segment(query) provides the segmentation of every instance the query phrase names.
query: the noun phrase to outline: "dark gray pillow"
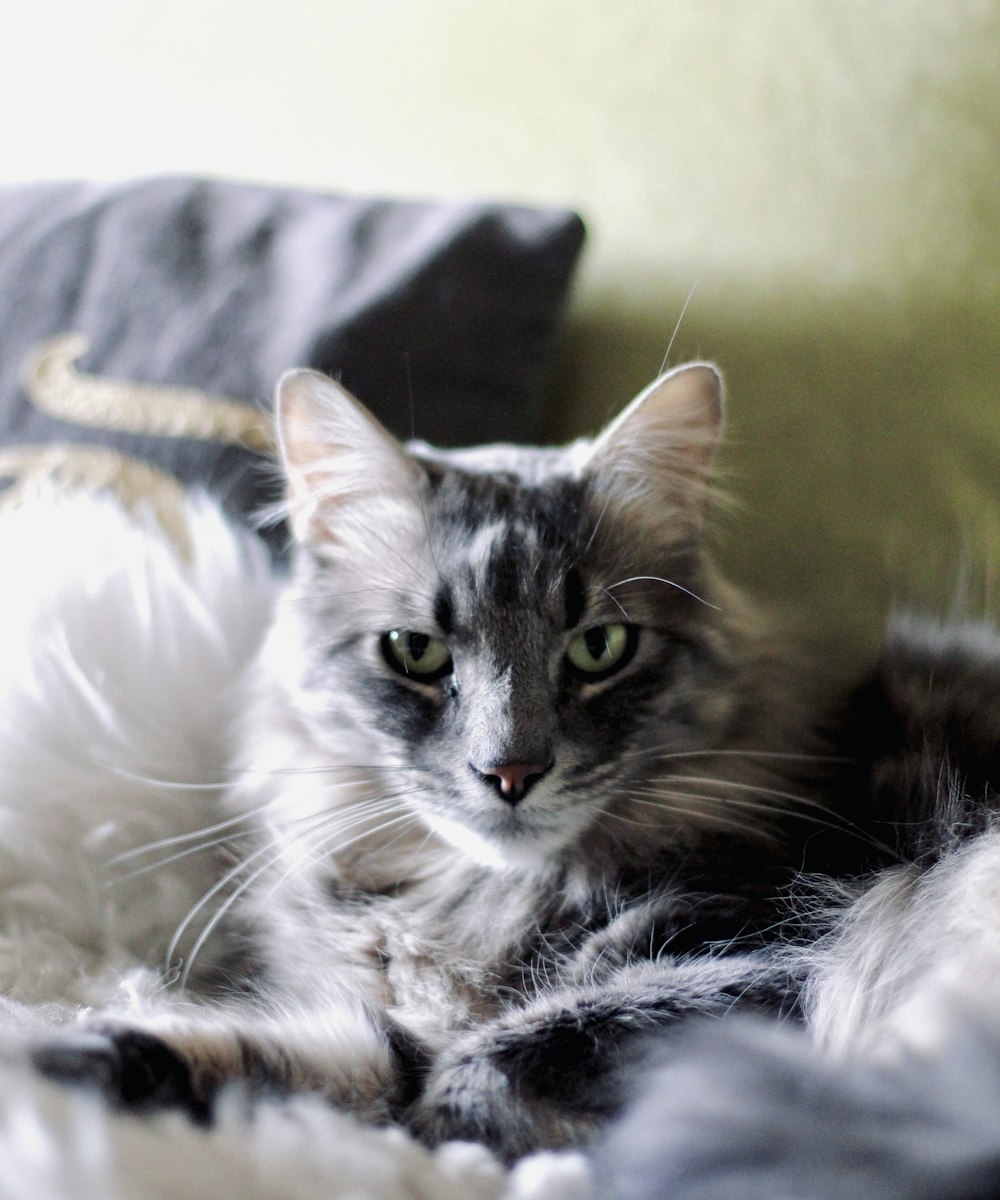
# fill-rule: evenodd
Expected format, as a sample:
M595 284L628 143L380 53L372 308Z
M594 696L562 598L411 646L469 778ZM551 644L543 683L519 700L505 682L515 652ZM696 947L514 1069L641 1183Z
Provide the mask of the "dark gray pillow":
M166 179L111 186L60 184L0 187L0 440L6 449L0 472L10 484L18 469L10 448L87 443L154 464L183 482L198 481L220 492L233 510L245 515L267 499L266 472L254 471L260 447L233 444L232 437L203 435L161 411L176 407L176 394L147 388L132 416L106 420L108 407L83 411L105 378L188 387L267 409L277 377L291 366L312 366L338 377L396 433L451 444L535 435L541 422L554 337L583 235L580 219L570 212L470 203L407 203L201 180ZM87 385L81 406L64 397L38 407L37 383L25 386L26 366L43 340L70 331L86 335L88 347L75 365Z

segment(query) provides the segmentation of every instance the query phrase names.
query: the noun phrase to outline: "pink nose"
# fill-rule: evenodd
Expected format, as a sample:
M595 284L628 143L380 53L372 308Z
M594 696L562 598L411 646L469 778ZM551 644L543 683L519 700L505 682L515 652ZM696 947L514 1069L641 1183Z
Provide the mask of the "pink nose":
M548 770L548 764L514 762L498 764L476 770L486 779L495 783L501 797L513 805L519 802L533 782Z

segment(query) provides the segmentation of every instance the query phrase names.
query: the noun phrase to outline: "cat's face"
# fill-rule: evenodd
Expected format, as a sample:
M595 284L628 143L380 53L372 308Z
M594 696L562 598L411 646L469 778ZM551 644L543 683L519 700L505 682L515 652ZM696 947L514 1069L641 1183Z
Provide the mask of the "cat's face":
M720 422L719 381L711 367L695 366L671 373L638 399L597 441L554 451L495 446L454 453L400 445L336 385L312 373L295 373L283 382L280 399L282 441L299 556L288 615L303 646L300 703L314 736L335 759L380 766L380 780L420 813L428 826L481 861L511 864L548 860L598 822L628 822L629 797L640 797L663 752L701 749L718 735L720 686L726 667L699 539L708 474Z

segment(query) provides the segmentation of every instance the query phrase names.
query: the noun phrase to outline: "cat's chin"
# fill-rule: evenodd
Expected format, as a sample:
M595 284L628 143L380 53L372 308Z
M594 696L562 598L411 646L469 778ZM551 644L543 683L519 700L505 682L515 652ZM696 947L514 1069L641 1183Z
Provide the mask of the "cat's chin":
M424 814L424 819L431 830L446 842L460 850L476 864L500 871L538 873L551 865L555 856L564 846L565 840L552 835L531 836L527 834L496 837L486 837L458 822L440 815Z

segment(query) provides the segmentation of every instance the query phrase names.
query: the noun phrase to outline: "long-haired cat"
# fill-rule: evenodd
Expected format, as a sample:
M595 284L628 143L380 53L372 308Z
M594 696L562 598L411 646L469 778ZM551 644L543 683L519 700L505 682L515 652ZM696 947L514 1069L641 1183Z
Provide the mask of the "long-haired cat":
M400 1122L425 1139L475 1138L511 1158L536 1147L585 1144L622 1105L627 1078L655 1031L738 1008L799 1019L818 957L788 933L790 887L806 875L858 876L915 849L935 818L936 792L914 786L957 756L988 778L989 747L951 721L947 704L929 712L921 687L954 652L903 638L860 690L819 715L802 701L786 646L714 572L703 535L722 416L721 378L709 364L691 364L661 377L594 440L555 450L496 446L452 452L399 443L336 383L307 371L283 379L276 411L295 556L260 654L248 669L231 745L231 785L205 838L219 858L215 884L180 922L174 949L187 959L188 997L128 1022L96 1021L37 1050L36 1061L51 1076L100 1084L108 1096L137 1109L177 1104L208 1120L220 1086L315 1092L373 1122Z

